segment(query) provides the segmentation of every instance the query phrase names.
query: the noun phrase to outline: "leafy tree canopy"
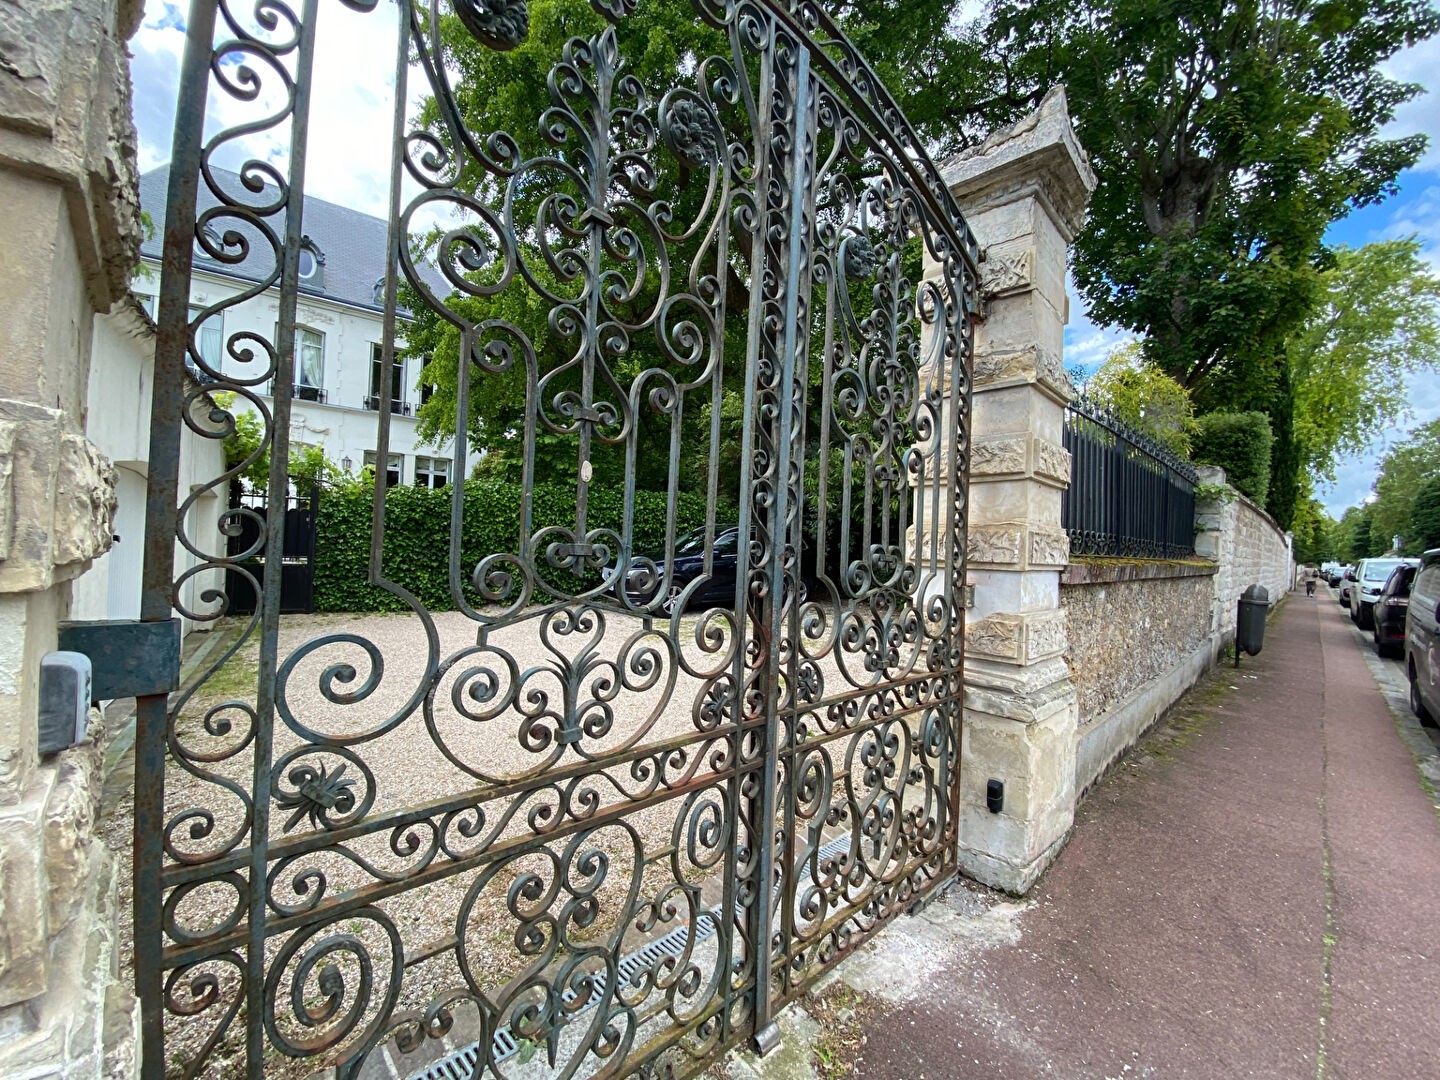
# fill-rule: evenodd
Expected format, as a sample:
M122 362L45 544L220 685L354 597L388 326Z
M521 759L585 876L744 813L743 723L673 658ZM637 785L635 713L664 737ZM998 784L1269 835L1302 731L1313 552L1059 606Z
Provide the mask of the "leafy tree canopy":
M1412 505L1409 535L1416 550L1425 551L1440 547L1440 477L1435 477L1423 484L1417 492Z
M1085 384L1085 393L1117 414L1126 421L1183 457L1189 456L1194 425L1192 404L1185 388L1143 355L1139 342L1132 342L1114 350Z
M1383 457L1374 487L1375 498L1371 508L1371 531L1374 544L1383 544L1382 551L1390 547L1394 536L1401 536L1404 554L1417 554L1424 549L1421 540L1412 530L1412 511L1417 495L1426 484L1440 477L1440 417L1412 430L1406 441L1395 446Z
M1424 371L1440 371L1440 279L1428 272L1416 239L1372 243L1358 249L1337 248L1334 264L1321 274L1320 300L1286 346L1295 384L1295 432L1304 470L1314 477L1333 479L1336 460L1342 454L1359 452L1404 413L1406 377Z

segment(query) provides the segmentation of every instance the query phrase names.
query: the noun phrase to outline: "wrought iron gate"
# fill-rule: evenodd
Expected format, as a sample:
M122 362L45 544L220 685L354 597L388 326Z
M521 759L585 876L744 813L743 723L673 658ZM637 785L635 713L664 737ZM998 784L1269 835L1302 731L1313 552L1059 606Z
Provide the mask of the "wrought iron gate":
M352 1077L386 1059L422 1062L443 1039L475 1042L476 1075L671 1075L692 1072L742 1038L773 1039L773 1013L867 936L954 873L957 825L970 333L977 250L935 167L878 79L818 6L784 0L694 0L717 49L681 66L671 87L644 86L627 72L623 43L633 0L591 0L604 21L557 54L531 131L493 132L459 107L448 41L462 29L489 50L514 48L530 29L525 0L303 0L296 12L283 0L192 0L169 182L148 504L144 619L171 618L175 537L205 559L190 574L229 571L282 543L284 498L271 498L253 551L208 545L176 491L179 430L201 393L232 392L210 414L223 435L243 407L264 421L273 493L285 493L313 57L328 5L399 19L394 127L382 387L390 384L404 296L453 326L455 473L463 477L471 402L490 380L516 379L526 404L517 431L527 492L543 480L536 442L570 446L573 523L540 527L527 495L509 547L465 560L465 489L453 483L448 576L455 613L428 612L386 566L386 497L375 495L370 577L412 611L372 636L357 625L296 642L279 616L281 559L265 559L258 607L234 651L258 646L255 691L217 701L204 690L141 700L137 747L135 956L147 1075L304 1074L330 1064ZM195 342L206 317L272 289L279 298L276 333L235 332L212 367ZM194 252L222 263L257 259L266 270L245 292L188 318ZM642 453L665 479L665 550L636 550L636 479ZM231 141L264 129L289 133L284 167L252 159L229 181L215 165ZM730 527L739 541L732 603L687 611L718 560L714 539ZM681 490L704 495L700 569L683 578L675 538ZM618 525L598 525L593 503L602 483L623 491ZM522 295L539 302L542 326L523 327L500 301ZM379 410L377 460L388 460L391 414ZM229 128L207 124L206 99L225 102ZM186 359L214 382L187 391ZM281 88L278 112L259 89L268 79ZM230 512L222 531L240 534L244 508Z

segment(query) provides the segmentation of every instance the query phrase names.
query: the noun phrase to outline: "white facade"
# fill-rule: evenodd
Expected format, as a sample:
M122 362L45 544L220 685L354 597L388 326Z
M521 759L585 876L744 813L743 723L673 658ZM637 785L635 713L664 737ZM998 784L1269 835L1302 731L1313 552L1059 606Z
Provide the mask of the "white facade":
M88 408L85 421L86 436L117 466L117 510L112 527L114 542L73 585L70 616L74 620L138 619L140 611L150 431L150 410L154 371L155 328L134 300L126 299L109 314L95 316L88 381ZM226 493L223 487L205 491L205 485L225 472L223 441L204 437L182 424L178 489L180 499L197 493L197 500L186 516L187 534L195 546L208 554L224 554L225 539L217 528ZM206 592L224 587L220 570L204 570L185 576L204 560L176 540L175 580L181 581L177 611L185 631L210 628L203 617L219 610L219 601L203 599ZM191 420L203 430L217 430L209 417L211 402L201 393L191 402ZM199 391L199 384L188 379L187 391Z
M331 461L354 474L374 461L380 409L387 404L375 362L383 335L382 313L375 310L303 293L297 298L296 388L292 401L291 443L320 447ZM414 414L423 400L418 378L424 363L418 358L396 359L399 376L392 385L390 439L391 483L439 485L453 478L453 439L437 445L421 443ZM272 341L278 320L278 290L273 288L213 315L198 343L209 363L229 376L252 377L252 366L235 360L223 347L237 332L249 330ZM192 277L191 302L197 312L241 293L249 284L196 267ZM146 258L152 272L138 276L133 287L148 311L153 312L159 279L158 265ZM466 475L479 455L468 453Z

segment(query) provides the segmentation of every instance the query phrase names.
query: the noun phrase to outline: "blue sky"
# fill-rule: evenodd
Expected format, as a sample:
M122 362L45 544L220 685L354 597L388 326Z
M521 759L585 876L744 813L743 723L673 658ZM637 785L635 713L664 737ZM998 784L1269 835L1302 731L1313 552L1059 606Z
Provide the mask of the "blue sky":
M322 4L324 25L318 36L310 150L311 167L306 188L314 195L379 216L385 213L389 175L388 138L393 99L393 77L388 59L394 55L396 7L388 0L371 14L354 13L340 4ZM1328 240L1355 246L1375 240L1419 235L1432 266L1440 273L1440 95L1426 94L1402 107L1388 133L1396 135L1423 132L1432 138L1426 158L1400 177L1400 194L1333 225ZM136 118L141 169L148 169L167 161L184 30L183 7L174 0L147 0L145 19L131 43ZM1410 414L1366 452L1340 463L1335 483L1318 488L1318 495L1335 516L1369 494L1380 455L1412 426L1440 415L1440 375L1413 378L1409 387ZM1067 368L1094 369L1128 335L1092 325L1085 316L1083 302L1072 292L1064 358ZM1440 39L1432 39L1393 58L1386 70L1398 78L1427 85L1440 66ZM285 154L283 132L246 139L245 151L275 161ZM230 101L214 104L219 123L229 125L256 115ZM234 167L240 163L239 153L220 158L219 164ZM384 57L382 64L356 63L356 57Z

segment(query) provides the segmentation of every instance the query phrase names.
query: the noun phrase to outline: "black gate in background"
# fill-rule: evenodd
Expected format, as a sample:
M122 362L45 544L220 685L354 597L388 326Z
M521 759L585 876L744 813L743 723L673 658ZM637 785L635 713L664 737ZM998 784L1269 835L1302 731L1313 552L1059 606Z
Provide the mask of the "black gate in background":
M382 1053L421 1063L447 1040L471 1041L474 1076L524 1076L522 1046L544 1076L690 1075L743 1038L773 1042L775 1010L955 872L963 667L965 519L976 246L936 168L882 84L822 9L807 0L694 0L715 52L690 58L664 87L629 76L621 38L632 0L593 0L601 29L558 50L527 130L499 133L460 111L448 43L465 34L492 50L514 48L531 27L524 0L303 0L194 0L189 16L165 225L148 506L144 619L170 619L175 536L205 559L194 572L257 569L258 606L211 676L244 647L259 652L254 687L141 699L137 740L135 946L147 1076L302 1076L329 1065L351 1078ZM536 446L566 447L574 521L539 527L527 493L506 543L468 559L464 485L451 484L448 577L454 611L428 612L407 587L404 559L387 559L384 488L374 496L369 580L409 613L373 624L359 617L309 639L281 621L292 511L285 500L312 64L325 12L336 4L398 21L394 132L381 387L392 384L399 284L453 328L455 477L463 476L470 407L498 379L523 388L523 490L545 480ZM217 491L269 452L271 499L226 515L237 545L209 552L174 484L188 360L263 424L263 448L208 486ZM190 265L197 247L219 262L260 259L255 286L190 315ZM279 305L274 338L248 328L227 335L223 363L209 363L195 339L204 322L271 289ZM665 477L667 550L637 551L633 501L640 454ZM682 582L675 570L676 498L702 492L707 506L703 570ZM732 602L694 614L685 604L712 577L711 542L728 526L741 540ZM259 131L288 140L288 159L249 160L229 182L213 159ZM620 527L596 527L589 502L604 483L624 506ZM801 589L802 551L839 544ZM379 411L376 460L388 460L391 412ZM727 394L743 400L734 431L721 424Z
M265 551L262 530L270 500L268 496L248 494L233 497L227 539L225 586L227 613L232 616L253 615L258 609L259 583L264 578ZM316 527L320 496L319 486L312 486L307 494L285 494L284 499L281 552L282 562L279 610L281 614L310 614L314 608L314 581L316 550ZM248 513L232 513L243 508Z

